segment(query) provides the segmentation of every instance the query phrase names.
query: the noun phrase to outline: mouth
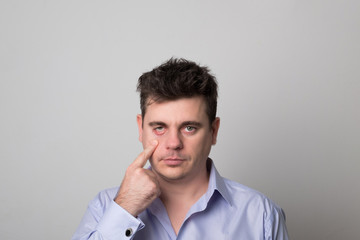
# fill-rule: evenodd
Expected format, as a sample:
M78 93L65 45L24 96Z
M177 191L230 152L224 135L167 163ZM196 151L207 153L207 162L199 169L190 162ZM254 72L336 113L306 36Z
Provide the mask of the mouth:
M182 164L182 163L186 160L178 157L168 157L164 159L163 158L164 163L169 166L177 166Z

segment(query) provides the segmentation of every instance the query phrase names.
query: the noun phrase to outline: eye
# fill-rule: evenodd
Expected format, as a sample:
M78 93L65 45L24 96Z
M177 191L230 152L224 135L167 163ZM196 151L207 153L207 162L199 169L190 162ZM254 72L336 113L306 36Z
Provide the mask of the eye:
M155 134L159 135L164 133L165 129L164 127L160 126L155 128L154 129Z
M184 128L185 132L190 133L197 131L196 130L196 128L191 126L187 126Z

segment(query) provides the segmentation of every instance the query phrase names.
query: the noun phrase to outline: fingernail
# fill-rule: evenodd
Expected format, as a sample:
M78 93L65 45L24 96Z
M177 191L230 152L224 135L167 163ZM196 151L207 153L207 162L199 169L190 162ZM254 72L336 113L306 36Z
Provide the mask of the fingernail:
M156 140L152 140L151 144L155 146L156 145L158 144L158 141Z

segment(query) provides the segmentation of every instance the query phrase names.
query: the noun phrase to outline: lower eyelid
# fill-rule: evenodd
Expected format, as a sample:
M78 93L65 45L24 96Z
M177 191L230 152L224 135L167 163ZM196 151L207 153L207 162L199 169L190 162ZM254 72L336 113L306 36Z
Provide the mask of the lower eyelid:
M165 133L161 132L156 132L155 130L154 135L159 136L163 135Z

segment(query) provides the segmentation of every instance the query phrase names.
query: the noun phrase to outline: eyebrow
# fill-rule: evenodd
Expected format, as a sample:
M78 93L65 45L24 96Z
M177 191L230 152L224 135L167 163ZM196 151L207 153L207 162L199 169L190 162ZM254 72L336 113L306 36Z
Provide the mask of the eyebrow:
M195 121L186 121L180 124L181 127L190 125L193 126L198 127L198 128L202 127L203 124L199 122ZM151 127L158 126L167 126L167 124L161 121L152 121L154 122L150 122L147 124Z
M194 126L199 128L203 126L202 125L200 122L192 121L186 121L182 123L181 126L188 126L189 125Z
M152 127L155 126L165 126L167 125L163 122L159 121L152 121L154 122L149 122L148 125Z

